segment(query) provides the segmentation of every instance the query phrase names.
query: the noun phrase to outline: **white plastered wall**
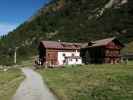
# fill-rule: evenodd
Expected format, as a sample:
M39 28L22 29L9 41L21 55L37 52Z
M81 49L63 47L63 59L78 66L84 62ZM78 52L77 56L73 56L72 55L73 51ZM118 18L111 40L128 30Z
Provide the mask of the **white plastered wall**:
M59 63L59 65L64 65L63 61L65 60L65 56L68 57L68 56L72 56L72 54L74 54L74 56L80 56L80 52L75 51L75 52L58 52L58 63ZM81 59L78 59L78 61L76 61L76 59L72 59L72 60L70 60L68 59L68 63L67 64L71 65L71 64L82 64L82 60ZM64 55L66 55L64 56Z

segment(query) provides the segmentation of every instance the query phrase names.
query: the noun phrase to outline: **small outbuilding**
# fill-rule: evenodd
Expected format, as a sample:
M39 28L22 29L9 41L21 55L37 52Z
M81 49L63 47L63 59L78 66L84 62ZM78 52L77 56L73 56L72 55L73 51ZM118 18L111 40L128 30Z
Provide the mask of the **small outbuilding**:
M121 50L124 46L119 40L114 37L113 38L109 38L95 41L91 41L87 43L86 43L82 46L80 51L83 63L86 64L96 64L109 63L113 64L120 63L121 59Z

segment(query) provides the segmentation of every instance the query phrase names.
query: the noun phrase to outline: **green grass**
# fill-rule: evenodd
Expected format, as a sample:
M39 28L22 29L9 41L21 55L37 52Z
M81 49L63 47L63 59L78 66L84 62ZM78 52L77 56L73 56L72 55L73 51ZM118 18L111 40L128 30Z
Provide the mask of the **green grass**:
M58 96L59 100L133 100L133 63L130 63L130 65L94 65L74 66L69 66L65 68L52 69L48 69L40 70L39 71L42 75L44 79L47 83L51 90Z
M15 93L20 83L23 79L24 78L21 74L21 71L19 69L13 68L11 69L6 72L0 71L0 100L11 100L12 97Z

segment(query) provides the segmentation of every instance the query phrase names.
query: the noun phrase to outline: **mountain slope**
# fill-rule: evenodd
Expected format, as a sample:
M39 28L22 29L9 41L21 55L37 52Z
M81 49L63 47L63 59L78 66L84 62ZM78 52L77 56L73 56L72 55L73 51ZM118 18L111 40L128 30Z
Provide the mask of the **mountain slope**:
M38 42L43 39L48 40L59 40L63 41L80 42L84 42L92 40L100 39L102 38L115 36L119 38L125 43L127 43L133 40L133 8L132 6L133 2L132 0L77 0L52 0L51 2L43 7L33 16L27 21L21 25L16 29L12 32L2 38L0 42L0 49L1 47L0 53L2 56L1 58L5 57L8 59L12 57L13 57L13 53L15 46L19 47L18 52L18 56L24 58L22 57L29 56L35 54ZM5 50L7 51L9 52L5 52Z

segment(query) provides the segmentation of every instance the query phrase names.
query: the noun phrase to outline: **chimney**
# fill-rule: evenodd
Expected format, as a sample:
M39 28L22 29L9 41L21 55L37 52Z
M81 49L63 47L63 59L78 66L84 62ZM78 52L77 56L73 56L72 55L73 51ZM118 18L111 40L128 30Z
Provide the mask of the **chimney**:
M61 42L61 40L58 40L58 42Z
M88 42L88 46L93 46L91 45L96 44L94 42L90 41Z

